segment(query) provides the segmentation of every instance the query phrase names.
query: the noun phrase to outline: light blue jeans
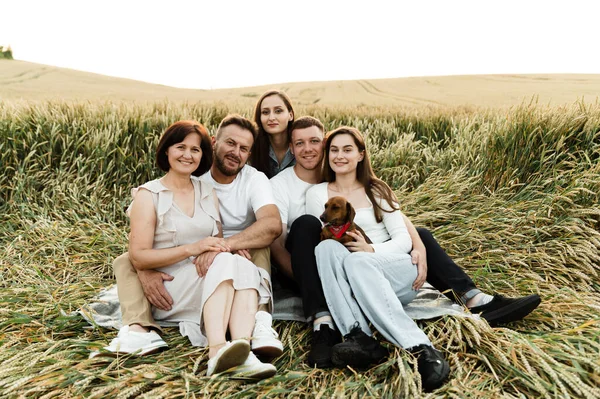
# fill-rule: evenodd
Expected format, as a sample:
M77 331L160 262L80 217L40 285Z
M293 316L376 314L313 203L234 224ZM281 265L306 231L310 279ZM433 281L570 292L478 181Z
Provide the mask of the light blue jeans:
M315 249L318 270L328 307L337 326L342 334L346 336L357 321L365 334L372 335L367 320L388 340L394 344L403 348L410 348L421 344L432 345L427 336L405 312L402 306L411 302L418 293L412 289L412 285L417 276L417 267L412 264L411 257L407 254L351 252L339 242L329 239L321 242Z

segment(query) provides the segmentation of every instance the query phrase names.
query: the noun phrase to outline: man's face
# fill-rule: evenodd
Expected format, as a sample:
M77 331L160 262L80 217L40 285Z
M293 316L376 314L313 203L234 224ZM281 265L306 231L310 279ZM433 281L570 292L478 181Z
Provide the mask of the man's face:
M296 129L292 131L292 140L290 144L292 153L294 154L297 164L301 167L307 170L313 170L320 167L323 156L323 132L316 126L312 126L304 129Z
M236 176L246 163L248 159L253 142L253 136L251 132L236 125L230 125L223 128L218 136L214 141L214 158L217 169L226 176Z

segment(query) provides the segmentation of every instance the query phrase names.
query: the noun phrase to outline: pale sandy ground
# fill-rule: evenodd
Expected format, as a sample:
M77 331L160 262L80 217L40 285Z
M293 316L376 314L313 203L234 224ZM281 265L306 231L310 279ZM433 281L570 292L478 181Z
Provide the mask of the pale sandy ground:
M600 100L600 75L561 74L555 75L481 75L407 78L291 83L232 89L208 90L181 89L67 69L14 60L0 60L0 100L46 100L50 99L104 101L133 101L140 102L165 100L174 101L220 101L253 104L261 93L270 88L284 89L297 104L386 106L390 105L416 107L427 106L450 106L471 105L487 107L505 107L535 100L539 103L552 105L571 104L582 99L589 104Z

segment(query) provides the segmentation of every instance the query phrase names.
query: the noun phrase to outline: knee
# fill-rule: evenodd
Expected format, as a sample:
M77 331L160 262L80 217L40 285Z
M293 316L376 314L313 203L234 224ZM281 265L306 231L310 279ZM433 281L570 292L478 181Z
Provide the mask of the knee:
M116 276L120 274L126 273L131 270L135 272L135 270L129 258L128 253L129 252L126 252L118 257L114 260L112 265L113 267L113 271L115 275Z
M317 256L322 255L326 255L338 249L339 249L340 245L342 247L344 246L337 241L330 239L329 239L321 241L315 248L315 253Z
M302 215L293 222L291 229L297 230L301 230L306 233L310 234L315 233L320 233L321 229L322 229L322 225L319 219L312 215Z
M343 267L348 277L355 276L365 272L370 264L369 259L369 254L362 252L356 252L350 254L344 261Z

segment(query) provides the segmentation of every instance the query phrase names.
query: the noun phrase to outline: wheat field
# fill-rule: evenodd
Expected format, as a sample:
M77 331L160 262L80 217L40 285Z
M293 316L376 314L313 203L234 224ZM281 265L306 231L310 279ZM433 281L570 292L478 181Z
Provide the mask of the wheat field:
M22 61L14 60L0 60L0 99L8 100L35 101L57 100L66 101L122 101L143 103L160 101L179 102L220 102L241 107L251 106L263 92L274 87L287 92L296 104L308 106L313 104L331 106L399 106L412 108L465 106L505 108L532 101L545 105L557 106L571 104L578 101L594 104L600 96L600 75L565 74L545 75L520 75L516 74L426 77L291 83L254 87L212 90L181 89Z
M287 350L274 363L279 371L275 377L257 383L206 377L207 349L194 348L172 328L164 335L171 348L154 356L88 360L89 351L107 344L117 333L103 329L89 329L84 319L71 313L90 301L99 290L113 283L111 261L127 247L127 221L123 210L130 200L129 189L159 175L152 156L160 134L174 120L193 118L213 129L228 112L252 113L249 105L163 102L136 104L119 102L1 101L0 105L0 215L0 286L0 397L13 398L117 397L172 398L229 397L360 398L435 397L468 398L600 398L600 232L600 105L581 102L555 108L531 103L508 109L461 107L335 106L313 105L299 106L296 113L318 116L329 130L343 124L355 126L365 134L375 170L396 192L404 210L417 226L427 226L451 255L484 290L509 295L540 294L544 300L539 308L523 321L501 328L491 328L483 321L447 317L419 324L451 363L451 379L439 390L426 395L421 389L415 360L405 352L386 343L392 351L387 361L368 370L317 370L303 364L311 334L302 323L280 321L275 324Z

